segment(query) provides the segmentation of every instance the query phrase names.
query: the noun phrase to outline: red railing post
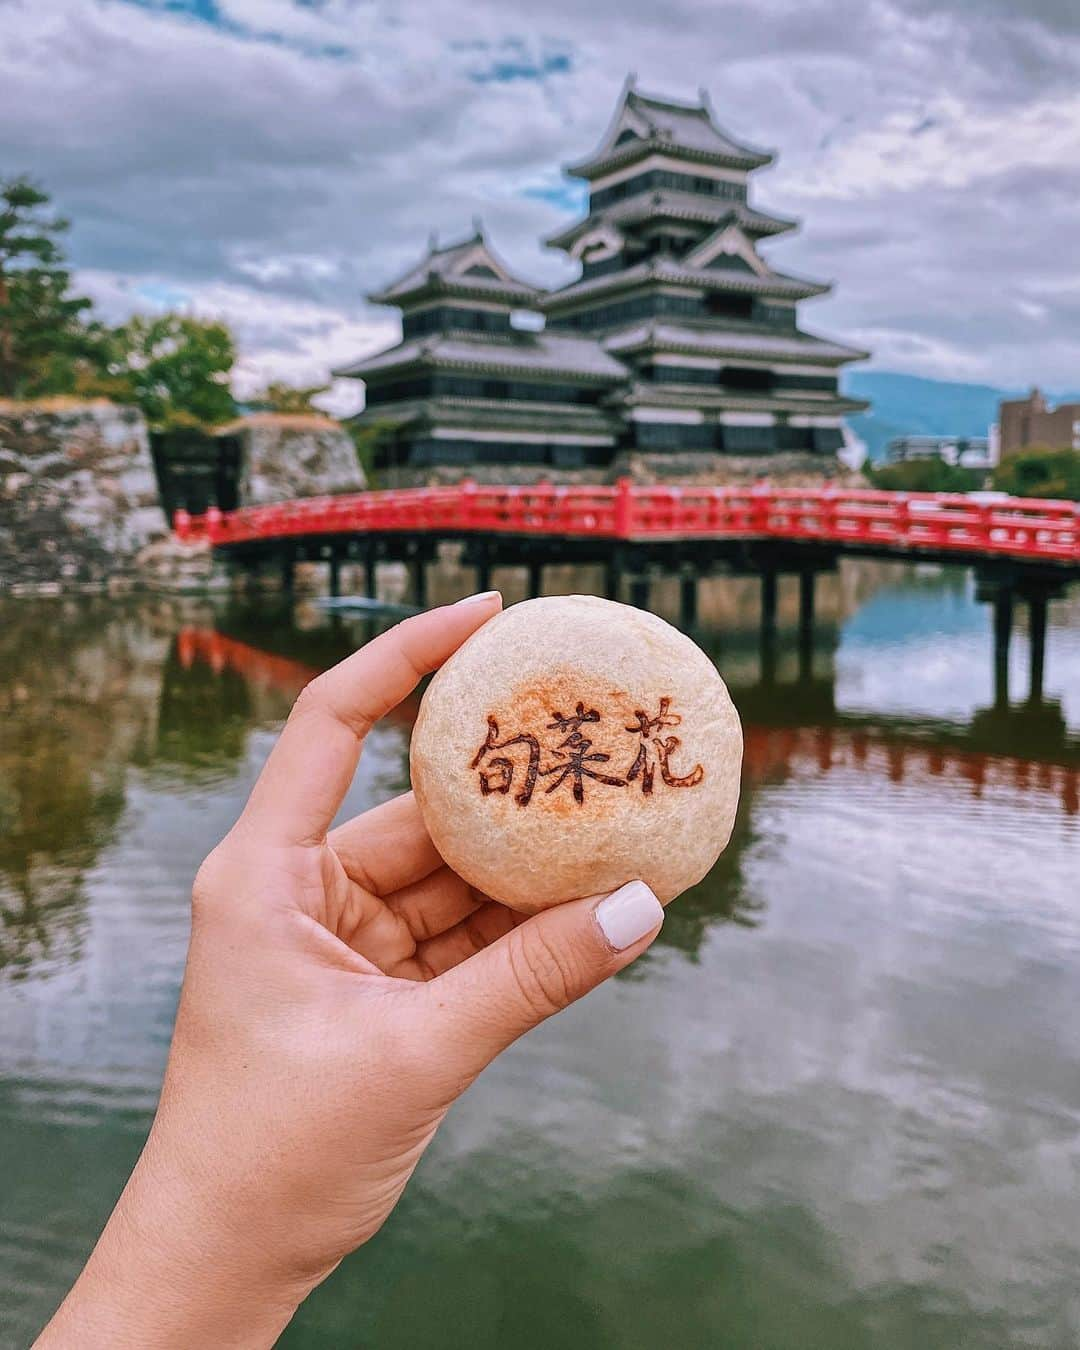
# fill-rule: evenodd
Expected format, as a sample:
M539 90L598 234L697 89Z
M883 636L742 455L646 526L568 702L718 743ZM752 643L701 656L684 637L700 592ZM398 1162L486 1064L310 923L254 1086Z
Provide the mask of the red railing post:
M476 481L467 478L460 484L459 519L459 527L467 530L473 527L475 520L475 500L478 488Z
M771 489L767 480L756 480L750 490L751 501L749 515L750 533L766 537L769 531L769 516L771 497Z
M190 536L191 524L191 515L185 508L178 508L173 514L173 530L180 542L187 542Z
M628 477L621 477L616 481L614 497L614 528L616 537L625 538L630 536L632 532L633 498L632 483Z
M460 510L462 510L462 529L471 529L477 521L477 481L473 478L465 478L462 484L462 502L460 502Z
M207 538L213 543L222 535L223 514L217 504L211 504L207 509L203 518L205 522Z

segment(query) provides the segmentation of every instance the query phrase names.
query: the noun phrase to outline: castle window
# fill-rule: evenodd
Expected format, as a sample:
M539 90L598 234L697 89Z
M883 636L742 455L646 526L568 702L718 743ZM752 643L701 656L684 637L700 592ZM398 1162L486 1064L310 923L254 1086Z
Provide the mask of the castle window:
M751 296L718 291L708 293L705 299L706 311L711 316L738 319L752 319L754 311L754 302Z

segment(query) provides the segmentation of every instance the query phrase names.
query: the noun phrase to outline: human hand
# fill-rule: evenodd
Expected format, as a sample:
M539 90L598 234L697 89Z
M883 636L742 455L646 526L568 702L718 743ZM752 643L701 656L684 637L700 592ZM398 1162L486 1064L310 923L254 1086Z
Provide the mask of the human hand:
M610 898L577 900L527 919L471 890L436 854L410 793L327 832L352 780L365 733L499 608L494 593L417 616L378 638L314 682L302 693L237 825L202 865L194 889L191 945L160 1104L145 1150L83 1275L37 1344L42 1347L270 1346L306 1294L383 1223L450 1105L502 1048L634 960L659 932L663 909L643 883L633 882Z

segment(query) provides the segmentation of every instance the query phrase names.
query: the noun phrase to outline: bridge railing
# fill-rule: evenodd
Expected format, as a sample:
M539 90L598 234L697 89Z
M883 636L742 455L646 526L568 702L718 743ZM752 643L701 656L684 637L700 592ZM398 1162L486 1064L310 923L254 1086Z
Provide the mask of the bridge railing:
M180 539L203 539L216 546L300 536L381 533L503 533L623 539L653 539L707 537L815 541L892 549L971 552L1080 563L1080 503L1012 498L993 500L960 494L923 494L823 488L638 486L623 480L611 486L488 486L467 482L453 486L380 491L333 497L301 499L223 513L213 508L197 518L178 511L174 524Z

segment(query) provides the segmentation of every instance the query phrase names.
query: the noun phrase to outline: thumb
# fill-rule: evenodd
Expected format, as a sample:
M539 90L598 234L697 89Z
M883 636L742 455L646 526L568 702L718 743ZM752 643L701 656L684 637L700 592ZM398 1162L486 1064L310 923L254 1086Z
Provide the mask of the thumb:
M427 987L438 1002L444 1053L452 1060L455 1073L472 1077L522 1034L580 998L635 959L650 945L663 923L664 909L647 884L636 879L605 898L591 897L555 906L530 918L473 957L439 977Z

